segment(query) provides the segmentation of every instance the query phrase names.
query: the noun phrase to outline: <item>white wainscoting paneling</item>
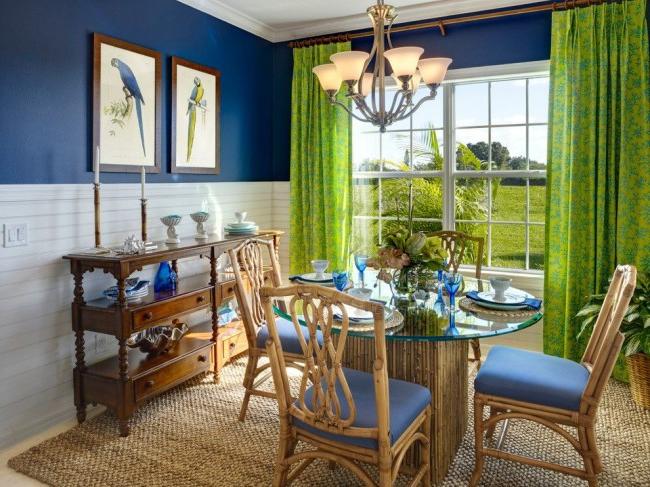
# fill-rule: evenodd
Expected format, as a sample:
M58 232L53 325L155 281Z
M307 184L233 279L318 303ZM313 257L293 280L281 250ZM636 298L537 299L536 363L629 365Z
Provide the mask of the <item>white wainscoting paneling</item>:
M74 362L74 340L71 328L70 311L73 284L68 265L61 256L75 249L87 248L94 245L93 204L91 185L0 185L0 232L4 223L28 223L29 246L0 249L0 388L0 448L18 441L60 421L73 417L75 412L72 393L72 369ZM195 227L188 215L205 207L211 214L208 229L221 231L223 224L233 220L234 211L242 209L263 228L274 227L274 182L235 182L231 183L187 183L151 184L147 186L149 239L163 239L165 230L158 218L173 212L184 216L178 228L182 236L193 235ZM102 189L102 244L107 245L119 244L130 234L140 235L139 184L103 184ZM117 348L116 340L109 336L86 333L87 360L91 362L115 353ZM95 272L85 274L86 297L96 296L114 281L110 276ZM207 263L196 258L180 262L180 274L187 276L207 271ZM288 270L286 241L283 241L283 264ZM155 267L144 268L140 275L152 277ZM286 227L284 214L279 223Z

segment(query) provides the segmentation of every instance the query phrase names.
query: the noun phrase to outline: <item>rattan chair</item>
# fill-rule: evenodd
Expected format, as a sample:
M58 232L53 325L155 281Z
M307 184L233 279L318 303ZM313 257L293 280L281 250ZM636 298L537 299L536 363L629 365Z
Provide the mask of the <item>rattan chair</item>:
M468 244L473 242L475 253L474 265L475 267L475 277L480 280L484 248L484 239L456 231L439 231L426 234L432 237L437 237L441 239L442 247L447 251L449 266L455 272L457 272L466 255ZM471 339L470 343L472 347L474 356L470 361L476 362L479 369L481 365L481 351L479 339Z
M610 377L624 339L619 329L636 285L636 269L632 266L619 266L615 272L581 363L538 353L504 347L493 347L475 380L475 396L474 401L476 462L470 485L475 486L479 483L485 455L545 468L586 479L590 486L597 486L597 474L604 469L596 445L594 428L598 406L605 386ZM583 469L556 464L500 450L500 440L493 448L484 446L484 431L489 437L493 434L496 423L511 419L529 420L550 428L569 442L583 458ZM577 429L577 439L568 431L558 425L566 425ZM484 407L490 407L490 415L488 419L483 418Z
M288 307L295 329L305 328L309 330L309 339L298 333L306 365L300 384L299 397L295 400L291 397L282 343L277 327L271 325L267 348L272 367L280 414L280 436L277 462L272 485L277 487L289 484L315 459L320 458L347 468L367 486L378 485L382 487L393 485L408 449L417 442L421 447L421 466L407 470L413 477L411 486L431 484L430 458L431 393L426 387L400 380L388 379L383 305L358 299L332 289L314 285L299 285L280 288L263 288L261 294L268 322L273 323L272 298L289 299ZM341 366L349 325L348 313L344 305L371 312L374 317L374 340L373 373L360 372ZM355 460L374 465L379 470L379 480L377 484ZM316 448L294 453L298 440ZM324 344L320 345L316 340L317 330L322 330ZM303 315L307 326L302 326L298 320L299 313ZM340 334L331 333L334 326L340 326ZM340 321L332 320L337 313Z
M239 420L244 422L251 395L273 398L277 396L272 392L258 388L273 375L269 371L270 366L268 362L258 367L260 358L266 356L265 343L269 335L259 294L261 288L266 285L281 286L281 276L273 242L259 239L248 239L235 248L228 251L236 282L235 291L248 342L248 362L243 382L245 393L240 412ZM277 317L277 324L285 350L284 354L287 364L302 371L304 364L300 343L291 322ZM268 255L268 266L264 264L264 254Z

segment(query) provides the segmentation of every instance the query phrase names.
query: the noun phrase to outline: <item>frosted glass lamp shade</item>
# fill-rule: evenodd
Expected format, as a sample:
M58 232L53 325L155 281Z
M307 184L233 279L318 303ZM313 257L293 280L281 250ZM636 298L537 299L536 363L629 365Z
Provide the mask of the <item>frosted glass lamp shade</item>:
M334 54L330 56L330 59L335 66L342 80L349 82L356 82L360 77L364 67L364 65L369 56L368 53L360 51L348 51Z
M327 92L330 91L337 92L339 89L342 81L338 71L334 64L325 64L316 66L312 69L313 73L317 76L323 90Z
M449 58L427 58L419 61L418 66L424 83L428 85L433 84L440 84L444 80L448 67L453 60Z
M395 76L399 78L403 76L413 76L418 66L418 61L420 57L424 52L423 48L417 47L400 47L385 51L384 55L389 62L393 70Z
M358 85L357 87L357 93L360 86L361 89L361 93L364 98L369 95L372 89L373 75L372 73L365 73L364 72L362 81L359 87Z

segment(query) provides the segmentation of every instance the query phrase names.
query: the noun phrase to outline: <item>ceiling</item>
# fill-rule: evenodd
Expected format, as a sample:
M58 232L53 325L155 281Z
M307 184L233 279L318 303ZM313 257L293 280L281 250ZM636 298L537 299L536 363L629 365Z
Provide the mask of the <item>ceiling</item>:
M376 0L177 0L273 42L278 42L319 35L369 28L370 24L364 11ZM399 17L395 23L434 18L537 2L529 0L390 0L386 2L398 8Z

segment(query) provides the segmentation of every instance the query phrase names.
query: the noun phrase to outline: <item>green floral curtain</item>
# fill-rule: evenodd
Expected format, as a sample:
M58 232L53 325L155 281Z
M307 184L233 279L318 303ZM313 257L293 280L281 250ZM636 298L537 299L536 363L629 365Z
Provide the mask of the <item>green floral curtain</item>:
M290 261L291 273L302 273L311 269L310 260L315 259L329 259L330 270L347 268L352 215L351 146L351 127L349 115L340 107L331 106L312 71L312 67L330 62L329 57L337 52L350 50L350 42L295 48L293 54L294 62L292 88L290 175L291 182L290 249Z
M646 4L645 0L629 0L553 13L552 24L550 107L549 118L549 162L547 187L544 352L575 359L580 359L584 345L576 339L579 324L574 315L584 305L587 295L605 290L617 263L636 264L641 271L650 271L650 93Z

